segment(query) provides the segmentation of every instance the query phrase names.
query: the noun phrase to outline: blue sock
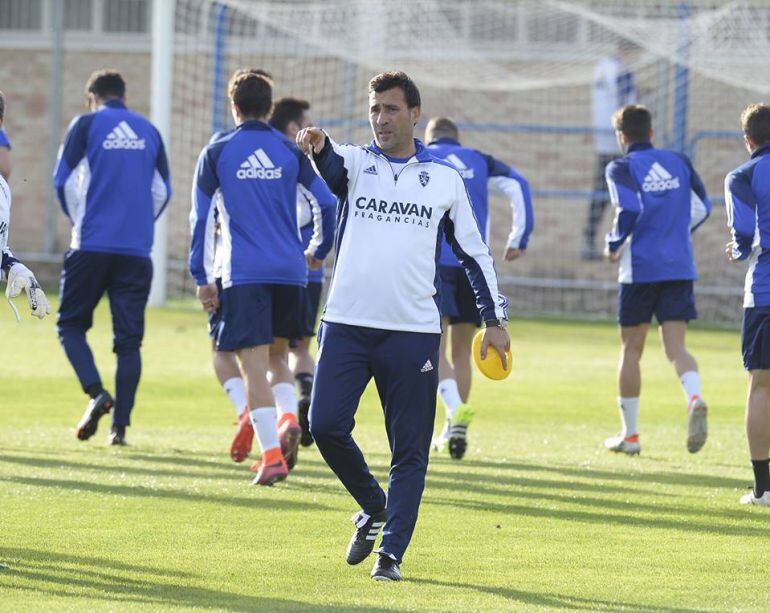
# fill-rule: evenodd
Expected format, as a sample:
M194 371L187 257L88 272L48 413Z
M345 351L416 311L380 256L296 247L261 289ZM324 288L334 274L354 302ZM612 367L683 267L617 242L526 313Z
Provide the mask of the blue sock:
M115 407L113 417L113 424L119 426L130 426L130 415L134 405L136 390L138 386L141 374L141 358L139 349L127 353L118 354L117 358Z
M101 379L95 364L94 358L91 350L86 340L86 335L84 330L73 328L59 329L59 339L84 391L86 391L97 383L101 389Z

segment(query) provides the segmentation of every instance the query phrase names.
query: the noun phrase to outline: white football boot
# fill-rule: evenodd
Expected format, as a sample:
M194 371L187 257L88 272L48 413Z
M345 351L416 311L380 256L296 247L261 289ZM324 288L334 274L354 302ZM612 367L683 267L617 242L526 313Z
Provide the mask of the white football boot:
M706 441L708 432L707 423L707 416L708 408L704 400L698 396L693 396L687 410L688 419L687 448L690 453L697 453L704 445Z
M765 506L770 507L770 491L764 492L762 496L757 498L753 490L749 493L744 495L740 498L740 503L744 505L752 505Z
M629 455L640 455L641 447L638 434L628 437L620 435L606 439L604 444L607 449L613 452L622 453Z

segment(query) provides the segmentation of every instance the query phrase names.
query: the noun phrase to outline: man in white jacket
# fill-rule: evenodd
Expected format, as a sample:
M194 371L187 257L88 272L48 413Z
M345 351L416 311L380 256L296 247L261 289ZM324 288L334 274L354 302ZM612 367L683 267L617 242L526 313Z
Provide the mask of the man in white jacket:
M310 413L310 429L323 456L362 509L353 518L356 529L347 551L348 564L358 564L371 553L380 530L384 528L379 555L371 575L374 580L400 580L400 564L414 530L425 479L435 413L438 378L438 351L441 331L439 258L441 241L444 234L468 274L486 328L482 352L493 346L502 356L510 343L505 327L505 299L500 297L490 252L479 232L462 178L454 166L431 155L413 135L420 113L420 94L413 81L403 72L389 72L374 76L369 85L369 118L375 140L368 146L338 145L319 128L306 128L296 136L299 147L312 156L317 171L338 198L335 268L319 335L319 357ZM374 478L351 434L360 397L373 376L381 399L392 456L386 509L386 494Z
M17 259L13 255L7 245L9 232L11 201L11 192L8 184L2 174L0 175L0 278L7 278L6 296L18 320L19 314L11 300L20 295L22 291L26 292L30 308L33 315L41 319L50 313L50 307L43 291L40 287L32 272ZM4 94L0 91L0 130L4 121L5 101Z

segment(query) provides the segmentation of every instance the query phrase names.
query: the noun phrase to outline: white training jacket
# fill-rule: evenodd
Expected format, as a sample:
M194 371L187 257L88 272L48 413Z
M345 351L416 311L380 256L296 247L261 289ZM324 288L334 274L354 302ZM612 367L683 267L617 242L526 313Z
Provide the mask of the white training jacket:
M389 158L373 143L368 146L340 145L327 136L325 147L313 157L314 168L339 199L335 245L336 259L323 321L380 329L440 334L439 286L440 280L438 265L442 236L446 237L468 275L483 321L505 319L507 302L499 293L492 256L479 231L462 177L454 166L433 156L416 139L416 154L406 161Z

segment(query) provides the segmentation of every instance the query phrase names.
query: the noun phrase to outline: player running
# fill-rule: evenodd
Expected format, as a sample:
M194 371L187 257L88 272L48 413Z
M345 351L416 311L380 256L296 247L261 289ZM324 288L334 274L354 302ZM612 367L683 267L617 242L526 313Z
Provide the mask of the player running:
M472 286L464 269L445 238L442 242L440 262L442 335L439 351L439 395L445 407L446 419L444 429L432 442L438 452L448 447L451 458L462 459L467 447L467 431L474 414L468 402L472 379L471 356L472 340L481 320ZM448 118L439 117L429 120L425 133L426 148L431 154L447 161L457 168L467 188L479 230L488 244L490 221L487 189L492 188L509 198L513 214L513 224L502 257L507 261L512 261L525 253L534 222L529 184L518 172L491 156L461 145L457 125ZM446 356L448 344L451 348L451 360Z
M121 75L114 70L102 70L92 74L85 88L91 112L74 118L67 132L54 173L54 185L63 209L73 226L70 250L65 254L61 278L60 304L57 324L60 341L83 389L90 399L76 432L78 439L87 440L96 432L99 419L115 406L109 444L124 445L141 373L140 349L144 333L144 318L153 272L150 256L154 237L154 223L163 211L171 195L169 171L165 150L159 132L147 119L127 109L125 102L126 85ZM116 354L115 400L104 387L85 336L93 322L93 312L105 292L109 298L114 333L113 350Z
M291 373L284 357L288 339L299 336L301 325L301 290L307 281L307 268L318 266L330 248L333 237L325 237L324 244L304 254L297 227L296 190L299 182L317 198L324 216L333 215L333 198L294 144L264 122L272 106L272 85L269 79L253 71L237 71L229 83L229 95L236 127L205 147L199 157L193 188L193 202L190 218L191 231L190 270L198 285L197 295L204 309L216 316L215 339L217 351L237 353L245 380L250 419L262 452L254 484L271 485L289 475L286 458L293 459L302 433L297 421L297 407ZM215 209L221 226L221 295L215 282L214 259L214 231ZM277 384L285 384L292 397L274 392Z
M770 506L770 267L767 256L770 246L770 106L763 104L752 104L742 112L741 122L745 145L752 158L728 174L725 181L725 197L727 208L728 224L732 232L732 240L727 246L726 252L729 261L750 260L746 277L742 331L742 350L744 366L749 374L749 388L746 417L746 430L751 461L755 478L753 491L741 497L740 503Z
M10 214L12 202L11 192L2 172L0 174L0 280L7 278L6 297L17 319L20 319L18 311L12 301L24 291L27 296L32 315L41 319L50 313L50 307L43 291L31 271L16 258L8 247L8 242L10 223ZM0 91L0 133L2 133L2 127L5 115L5 95Z
M454 166L434 157L412 136L420 115L420 94L414 82L403 72L388 72L376 76L369 82L369 117L374 140L369 146L339 145L318 128L305 128L296 138L303 151L313 155L316 169L339 199L335 267L319 334L319 355L310 414L310 429L321 454L362 509L353 517L355 531L348 548L347 563L359 564L372 552L378 533L383 529L383 538L372 573L373 580L401 580L400 565L414 530L424 485L435 413L438 378L437 365L441 328L436 297L438 293L438 244L443 231L469 274L486 326L482 354L492 345L502 356L509 344L491 256L479 232L462 179ZM370 472L361 451L351 436L360 396L373 376L383 408L392 457L387 496Z
M678 152L654 148L651 142L653 135L650 112L644 106L628 105L616 111L612 119L618 142L625 156L607 165L606 178L612 203L616 210L614 226L606 238L605 256L612 262L619 262L619 320L622 344L619 371L619 405L622 431L604 442L609 450L633 455L641 452L638 427L639 400L641 385L640 360L653 313L657 319L666 356L675 368L685 394L688 424L686 445L689 452L696 453L704 446L707 436L707 406L702 397L701 384L696 362L685 346L686 323L696 317L693 283L696 278L691 235L710 215L711 205L702 182L687 158Z
M322 266L314 270L309 270L307 285L303 293L303 301L302 336L290 342L291 365L299 394L298 409L299 422L302 429L301 443L304 447L311 445L313 441L309 426L308 417L315 367L315 363L309 351L310 343L315 334L315 329L320 303L324 270ZM321 212L317 199L300 184L297 193L297 209L298 223L303 244L306 249L315 249L317 245L323 242L323 236L332 234L334 230L332 217L327 215L328 227L321 225ZM293 98L284 98L275 103L269 124L294 142L298 133L302 129L312 125L309 102Z

